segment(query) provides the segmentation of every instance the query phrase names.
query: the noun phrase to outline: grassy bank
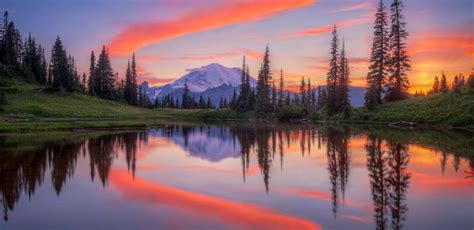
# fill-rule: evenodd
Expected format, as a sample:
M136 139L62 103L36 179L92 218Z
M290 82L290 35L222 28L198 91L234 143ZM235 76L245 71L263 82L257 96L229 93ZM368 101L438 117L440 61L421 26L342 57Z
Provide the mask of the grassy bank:
M424 97L413 98L408 100L389 103L380 106L374 111L370 111L364 108L354 111L349 120L354 121L381 122L396 122L401 121L414 122L424 124L429 124L446 125L464 127L474 127L474 93L463 92L463 93L450 92L446 94L437 94Z

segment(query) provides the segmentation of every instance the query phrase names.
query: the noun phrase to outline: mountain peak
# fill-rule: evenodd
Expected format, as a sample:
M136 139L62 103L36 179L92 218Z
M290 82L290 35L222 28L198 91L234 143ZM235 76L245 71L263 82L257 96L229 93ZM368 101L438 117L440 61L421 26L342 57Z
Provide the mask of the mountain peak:
M229 85L237 88L240 84L240 79L243 71L239 68L232 68L226 67L221 64L217 63L212 63L207 65L191 69L187 69L188 73L182 77L173 82L169 84L169 86L176 89L185 87L183 86L186 81L191 92L202 92L206 90L224 85ZM250 83L255 84L256 80L252 78Z

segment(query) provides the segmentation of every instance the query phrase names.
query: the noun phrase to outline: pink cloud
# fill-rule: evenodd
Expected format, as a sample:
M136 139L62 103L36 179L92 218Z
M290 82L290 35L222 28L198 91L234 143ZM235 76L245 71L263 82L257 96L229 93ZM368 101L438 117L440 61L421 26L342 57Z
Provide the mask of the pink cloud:
M314 0L264 0L256 1L244 0L246 1L229 0L208 8L199 10L173 20L165 21L146 21L130 25L126 27L113 38L109 46L111 55L118 56L125 55L151 44L190 34L196 32L214 29L230 25L254 21L262 19L280 13L290 10L306 6L315 2Z

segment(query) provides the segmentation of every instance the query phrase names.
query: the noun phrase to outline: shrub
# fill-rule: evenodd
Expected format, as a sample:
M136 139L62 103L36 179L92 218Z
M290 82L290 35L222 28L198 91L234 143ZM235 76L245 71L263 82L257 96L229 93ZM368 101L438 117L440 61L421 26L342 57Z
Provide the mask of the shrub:
M276 111L276 117L280 120L292 120L304 118L306 114L305 115L305 110L303 107L295 105L288 105L290 106L285 106Z

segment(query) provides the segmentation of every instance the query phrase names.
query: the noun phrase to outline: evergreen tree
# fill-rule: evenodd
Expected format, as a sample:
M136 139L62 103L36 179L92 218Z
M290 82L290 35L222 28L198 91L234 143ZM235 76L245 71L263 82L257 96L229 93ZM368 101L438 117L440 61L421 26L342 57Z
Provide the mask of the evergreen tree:
M95 84L95 77L96 61L94 53L94 51L91 52L90 63L89 72L88 87L88 91L89 95L94 96L96 87Z
M61 41L59 37L57 37L51 53L51 58L49 68L50 77L52 84L52 88L57 89L63 88L64 89L69 89L72 82L72 77L70 73L69 62L66 51L64 49Z
M130 86L129 91L130 97L129 95L131 105L136 105L137 103L137 93L138 83L137 85L138 77L136 63L135 57L135 53L133 53L131 66L130 73Z
M468 79L467 80L466 85L472 92L474 89L474 72L471 72L471 73Z
M209 109L213 109L214 107L210 98L209 96L207 99L206 108Z
M82 93L87 93L87 82L86 78L87 78L85 73L83 73L82 78L81 85L81 89Z
M231 100L230 107L231 109L236 110L237 108L237 94L235 89L234 88Z
M349 97L349 92L348 94L349 88L349 67L348 62L345 51L345 44L343 40L343 45L341 50L341 54L339 60L339 76L337 82L337 91L338 101L337 99L338 110L340 111L348 106L350 106Z
M410 86L409 81L406 73L411 70L410 60L406 50L405 40L407 39L408 33L405 29L406 24L402 12L403 5L401 0L394 0L391 6L391 29L389 37L390 56L391 56L389 63L389 73L390 73L387 84L387 93L385 96L385 100L390 101L402 100L407 98L407 90Z
M94 90L96 95L102 98L109 99L113 99L115 81L116 81L114 72L112 68L108 53L104 45L98 59L95 71L95 80L94 84L95 88Z
M276 109L278 105L277 97L278 99L277 91L274 81L272 81L271 92L271 102L273 109Z
M387 18L387 14L385 11L385 7L383 1L384 0L380 0L380 2L375 15L375 18L372 48L371 52L369 70L367 76L367 82L368 90L365 97L366 103L365 101L366 106L370 105L371 108L375 108L376 105L382 103L382 95L384 92L384 86L387 79L388 72L387 71L389 60L389 41L387 25L388 25Z
M304 76L303 78L302 76L300 88L300 93L299 97L300 101L299 102L301 106L305 106L306 104L306 89Z
M304 106L307 112L312 112L313 108L313 104L314 96L313 88L312 88L310 79L308 78L307 82L306 99L306 104L305 102Z
M284 104L287 106L288 106L292 103L291 102L290 92L287 92L287 94L285 98Z
M132 105L136 105L137 104L136 102L137 98L135 93L133 91L137 89L135 88L134 87L135 83L133 82L132 69L131 71L130 60L127 65L127 67L125 77L124 96L124 98L128 104Z
M284 87L283 70L281 69L280 75L280 79L278 95L278 100L277 107L279 108L283 107L284 101L285 103Z
M202 94L200 96L198 105L200 109L206 109L206 100L205 102L204 98Z
M378 89L376 84L369 84L369 87L365 95L365 106L370 110L374 110L377 106L379 103L379 98Z
M439 91L443 93L445 93L449 91L449 87L447 83L446 75L445 74L443 70L440 84L440 87Z
M182 95L181 106L182 109L190 109L192 106L192 100L190 95L190 91L187 83L187 79L185 79L184 90Z
M333 38L332 38L330 55L331 55L330 63L330 67L327 76L327 99L326 103L329 114L333 114L338 111L337 94L337 81L339 73L338 60L339 49L338 48L338 37L336 25L334 26L332 34Z
M3 23L2 36L0 42L0 61L3 65L20 67L21 62L21 58L23 50L22 38L19 32L15 27L14 23L8 19L8 12L5 10Z
M272 106L270 97L271 89L270 83L272 79L270 65L269 49L267 45L261 68L258 77L256 91L256 114L257 118L264 118L268 116L272 111Z
M431 92L434 93L439 93L440 91L440 84L439 80L437 76L435 76L433 85L432 90Z
M237 111L243 112L249 110L249 106L248 106L250 98L249 99L251 88L248 76L248 69L246 65L245 59L244 55L243 60L242 71L240 88L239 89L239 94L237 100Z

